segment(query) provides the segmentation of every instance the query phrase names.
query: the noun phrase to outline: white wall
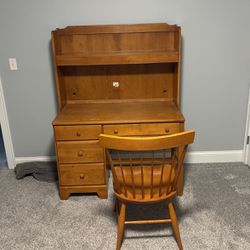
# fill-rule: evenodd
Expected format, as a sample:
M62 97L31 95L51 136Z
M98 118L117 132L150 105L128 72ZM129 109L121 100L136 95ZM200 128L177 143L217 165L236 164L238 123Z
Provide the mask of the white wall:
M250 79L250 33L249 29L250 21L250 1L244 0L239 1L235 0L188 0L136 0L108 0L104 1L92 0L78 0L70 1L62 0L44 1L32 0L1 0L0 7L0 28L1 32L0 45L0 74L2 78L10 124L16 156L22 157L29 156L45 156L54 154L53 143L53 136L51 123L56 113L56 101L50 53L50 31L58 27L62 28L68 25L160 22L176 23L182 27L183 43L182 87L182 109L186 119L186 127L195 129L197 133L196 142L190 149L195 151L210 150L239 150L243 148L244 131L247 103L247 95ZM8 57L17 57L19 71L9 71L8 66Z

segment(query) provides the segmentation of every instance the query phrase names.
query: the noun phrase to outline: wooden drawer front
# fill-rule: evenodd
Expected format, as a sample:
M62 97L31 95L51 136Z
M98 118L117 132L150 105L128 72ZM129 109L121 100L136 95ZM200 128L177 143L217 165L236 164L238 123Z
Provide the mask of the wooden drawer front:
M135 135L162 135L175 133L180 132L180 127L181 127L179 123L152 123L150 124L136 124L116 125L104 125L104 133L106 134L119 135L123 136L124 135L130 136Z
M80 141L76 142L57 142L57 155L59 163L80 163L99 162L103 162L103 150L100 145L98 141Z
M94 139L98 139L98 137L101 132L101 125L85 125L81 126L54 126L55 136L56 140L71 140Z
M60 184L63 185L90 185L105 184L105 173L104 166L103 162L98 164L78 164L70 165L72 164L64 165L59 165L60 171Z

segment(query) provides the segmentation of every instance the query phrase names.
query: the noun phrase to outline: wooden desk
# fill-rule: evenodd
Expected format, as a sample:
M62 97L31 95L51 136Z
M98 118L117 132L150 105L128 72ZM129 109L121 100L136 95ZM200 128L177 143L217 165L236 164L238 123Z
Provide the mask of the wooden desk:
M52 43L59 113L53 122L58 167L60 199L68 199L71 193L96 192L100 198L107 198L106 158L103 149L99 146L98 137L100 133L123 135L163 135L184 131L184 118L179 109L180 51L180 29L177 25L157 24L142 24L134 25L77 26L52 31ZM179 182L179 194L182 194L182 178Z

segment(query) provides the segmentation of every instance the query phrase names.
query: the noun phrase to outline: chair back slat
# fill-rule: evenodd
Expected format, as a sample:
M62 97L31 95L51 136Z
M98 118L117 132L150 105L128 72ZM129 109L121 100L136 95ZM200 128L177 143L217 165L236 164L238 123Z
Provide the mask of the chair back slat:
M114 181L114 183L119 183L119 182L116 175L114 171L115 167L115 166L110 153L109 150L106 150L106 154L108 158L108 160L111 166L112 174Z
M122 176L122 182L125 193L126 198L127 196L127 188L124 175L124 169L121 165L120 168Z
M150 182L150 198L153 198L153 173L154 167L152 166L149 168L151 169L150 173L151 171Z
M142 199L144 199L144 194L145 196L144 189L144 178L143 163L143 158L141 158L141 164L140 162L141 172L141 185Z
M177 184L178 179L180 174L183 163L187 148L187 144L186 146L182 147L179 148L179 152L180 156L178 162L177 170L176 173L173 186L176 186Z
M120 151L117 151L118 157L119 168L120 168L122 179L122 183L125 194L126 197L127 195L127 188L125 180L124 171L122 164L121 159ZM116 175L116 171L114 171L115 176Z
M153 189L154 177L153 179L154 175L154 151L152 151L152 158L151 173L151 198L153 198Z
M194 139L194 131L189 131L169 136L143 137L122 137L106 135L100 135L100 144L107 150L108 159L110 162L112 171L114 188L116 195L122 199L139 202L156 201L166 199L176 193L178 180L182 167L188 144L192 143ZM128 146L131 142L131 150L129 150Z
M131 153L129 153L129 157L130 167L131 176L132 182L133 196L134 199L135 197L135 190L134 177L134 173L133 169L134 171L132 160Z
M177 157L176 159L177 152L176 154L177 150L176 149L172 149L171 152L171 168L170 168L168 180L167 185L167 192L170 192L172 187L171 184L172 184L171 181L173 181L172 173L173 174L175 174L176 170L176 161Z
M109 135L100 134L99 139L100 144L104 146L104 144L106 148L119 150L130 151L158 150L174 148L187 145L193 142L194 136L194 131L185 131L187 132L183 132L176 134L162 136L146 137L123 137L119 136Z
M162 161L161 170L160 182L159 187L159 197L161 197L162 193L163 176L164 172L164 167L166 160L165 162L166 156L166 151L164 148L163 153Z

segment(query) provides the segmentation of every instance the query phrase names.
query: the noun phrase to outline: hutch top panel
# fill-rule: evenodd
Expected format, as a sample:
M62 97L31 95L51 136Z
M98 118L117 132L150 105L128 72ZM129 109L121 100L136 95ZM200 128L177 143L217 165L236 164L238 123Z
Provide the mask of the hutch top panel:
M145 24L123 25L110 25L88 26L73 26L62 29L58 29L52 32L52 37L55 48L55 58L58 65L95 65L130 64L145 63L168 62L178 62L179 58L180 42L179 43L180 33L180 27L173 25L158 23L160 24Z
M153 102L161 104L164 100L166 105L171 104L175 105L178 111L179 98L180 61L181 41L181 29L176 25L170 25L162 23L155 24L106 25L86 26L72 26L52 31L52 45L59 110L61 111L65 105L69 105L89 103L111 102L126 106L124 103Z

